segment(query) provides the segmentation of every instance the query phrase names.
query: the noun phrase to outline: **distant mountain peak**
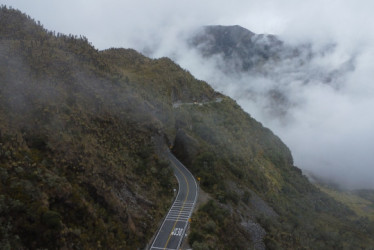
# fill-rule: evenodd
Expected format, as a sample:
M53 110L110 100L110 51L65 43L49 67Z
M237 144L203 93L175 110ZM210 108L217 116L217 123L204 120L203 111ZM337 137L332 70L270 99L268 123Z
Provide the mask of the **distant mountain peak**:
M204 57L210 57L213 55L222 55L225 62L225 69L226 73L230 72L236 72L247 71L268 60L272 56L276 56L278 51L283 50L283 42L273 35L261 34L256 34L249 30L238 25L227 26L219 25L211 25L209 26L204 26L195 33L189 41L190 46L197 48Z
M202 27L207 31L212 32L222 32L233 37L247 35L253 36L255 33L239 25L227 25L229 26L221 25L207 25Z

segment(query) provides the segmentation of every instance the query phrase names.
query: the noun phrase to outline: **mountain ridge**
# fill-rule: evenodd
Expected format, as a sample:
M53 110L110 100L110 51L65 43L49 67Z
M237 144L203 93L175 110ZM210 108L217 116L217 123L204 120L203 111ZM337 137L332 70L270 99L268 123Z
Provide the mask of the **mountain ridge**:
M194 249L239 249L254 248L260 242L254 242L254 232L267 231L260 239L261 247L275 248L340 247L370 247L374 230L356 215L352 211L316 189L293 163L291 152L281 140L249 115L233 100L217 92L205 82L197 80L187 71L168 58L150 59L131 49L112 49L98 51L83 37L59 34L47 31L30 18L18 11L2 6L0 10L0 84L0 209L0 247L5 248L79 248L137 249L145 247L171 203L176 182L166 161L157 152L159 139L179 157L194 175L201 178L201 188L213 198L200 206L193 217L188 241ZM194 104L173 107L175 100ZM339 232L340 239L330 231ZM221 102L215 102L216 98L222 98ZM348 226L352 231L343 231Z
M263 64L273 57L272 59L278 60L280 56L280 52L291 49L275 36L266 34L256 34L238 25L229 26L215 25L205 26L197 30L187 41L190 47L197 48L204 57L208 58L217 55L222 55L224 60L227 61L219 68L228 74L236 73L256 70Z

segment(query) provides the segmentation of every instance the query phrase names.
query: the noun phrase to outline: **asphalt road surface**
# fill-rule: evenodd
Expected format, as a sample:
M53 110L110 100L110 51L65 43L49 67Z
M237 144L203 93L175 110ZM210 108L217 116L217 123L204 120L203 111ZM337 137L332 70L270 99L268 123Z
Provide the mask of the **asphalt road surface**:
M150 250L154 250L165 249L165 250L178 249L185 234L186 229L197 199L198 187L195 179L188 169L180 162L176 159L174 155L167 151L167 155L170 160L176 177L179 183L179 188L178 193L174 202L163 222L151 246Z

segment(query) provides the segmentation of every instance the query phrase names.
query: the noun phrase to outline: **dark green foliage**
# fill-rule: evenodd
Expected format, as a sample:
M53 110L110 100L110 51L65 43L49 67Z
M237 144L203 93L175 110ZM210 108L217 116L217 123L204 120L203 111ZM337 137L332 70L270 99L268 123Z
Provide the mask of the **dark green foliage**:
M215 199L203 205L194 216L191 226L190 242L195 249L246 249L251 242L251 236L241 225L243 218L254 217L267 231L265 242L269 248L346 248L357 249L373 245L373 228L368 220L357 218L354 213L315 188L293 164L291 153L278 137L248 115L232 100L217 93L207 84L198 80L167 58L150 59L133 50L117 49L98 51L83 37L69 36L47 31L40 25L18 11L2 6L0 12L0 249L7 249L100 249L136 249L144 247L155 231L171 202L176 183L168 164L158 153L163 146L156 143L156 138L163 138L170 143L176 138L174 151L196 176L201 178L201 187ZM251 215L254 193L273 207L278 216ZM190 104L173 107L176 102Z
M239 221L226 209L221 205L214 201L210 200L199 208L198 212L192 217L193 222L191 225L191 232L189 238L190 245L195 246L199 249L246 249L248 245L248 241L245 239L250 237L249 234L234 225Z
M42 214L42 218L41 219L43 224L44 224L48 227L52 229L60 229L62 225L61 220L61 216L58 212L52 211L46 211L46 212Z
M89 44L86 38L56 34L47 31L28 17L15 10L1 6L0 14L0 195L0 249L40 248L94 249L102 247L110 249L134 249L145 246L157 228L157 224L167 210L173 195L174 178L168 164L158 157L151 139L157 132L160 124L155 107L149 103L144 103L137 83L132 82L120 72L116 65L110 65L105 57Z
M201 187L221 203L226 204L233 209L230 216L235 218L248 216L248 210L252 210L251 195L247 190L252 190L269 204L280 217L271 217L265 221L260 215L257 219L267 232L265 242L269 248L312 248L317 245L323 248L362 247L367 247L374 243L373 231L369 233L360 227L354 219L356 215L346 207L321 192L303 176L301 170L294 166L291 154L287 147L269 130L244 113L232 100L224 98L221 102L214 102L202 105L182 105L176 110L179 129L183 129L187 137L194 138L197 153L192 156L180 151L181 148L188 148L192 145L180 146L175 148L175 153L190 168L194 175L201 178ZM201 243L210 240L198 238L207 233L204 224L197 223L194 227L193 241ZM243 229L237 221L233 220L231 230L239 232ZM198 213L198 219L194 220L192 224L204 219L203 215ZM222 238L229 242L229 236L222 234ZM353 229L346 231L347 224ZM186 139L185 144L190 143Z

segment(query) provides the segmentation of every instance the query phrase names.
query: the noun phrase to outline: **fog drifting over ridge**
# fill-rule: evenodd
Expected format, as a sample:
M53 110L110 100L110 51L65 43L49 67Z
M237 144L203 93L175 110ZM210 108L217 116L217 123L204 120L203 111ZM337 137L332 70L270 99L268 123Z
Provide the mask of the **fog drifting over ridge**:
M153 57L168 56L187 69L198 78L205 80L218 90L234 98L252 116L274 131L291 149L297 166L340 182L350 188L374 188L374 115L371 109L374 108L374 31L372 30L374 2L369 0L323 1L272 0L260 1L239 0L234 3L215 0L178 2L169 0L155 1L83 1L49 1L7 0L1 2L19 9L42 23L48 29L59 32L85 35L98 49L113 47L128 47L143 51L154 51ZM219 57L208 60L202 58L196 50L191 50L185 43L185 39L190 36L190 32L198 27L211 24L230 25L240 25L256 33L268 33L277 35L282 40L289 44L311 43L314 51L320 51L325 45L336 44L331 52L316 56L308 65L300 66L291 61L273 68L269 64L270 77L242 75L234 79L226 76L215 67ZM288 97L289 104L285 107L287 111L285 116L272 116L270 99L266 97L266 91L274 87ZM351 59L353 70L341 71L328 85L322 81L325 74L341 68ZM308 84L303 83L305 79L309 79Z
M374 75L371 64L374 53L370 47L350 51L345 49L336 40L334 48L326 52L320 53L323 44L318 44L312 49L315 53L313 59L304 65L299 65L299 58L287 60L280 64L270 64L265 65L267 76L241 73L234 77L226 75L218 69L216 65L222 65L223 59L218 55L210 59L202 58L197 51L179 44L175 50L168 53L162 48L159 55L167 55L173 58L184 67L188 69L197 77L207 81L216 89L234 98L252 116L274 131L291 149L297 166L325 179L334 181L347 188L373 188L374 171L373 167L374 159L373 151L374 147L374 116L371 110L374 106L374 87L373 83ZM273 99L268 95L270 90L275 90L285 96L285 104L274 103Z

